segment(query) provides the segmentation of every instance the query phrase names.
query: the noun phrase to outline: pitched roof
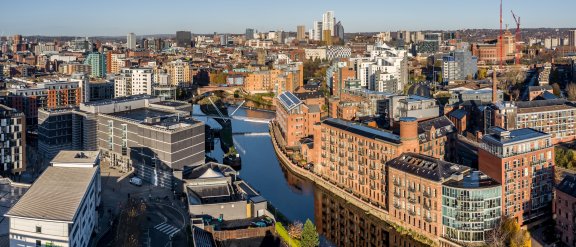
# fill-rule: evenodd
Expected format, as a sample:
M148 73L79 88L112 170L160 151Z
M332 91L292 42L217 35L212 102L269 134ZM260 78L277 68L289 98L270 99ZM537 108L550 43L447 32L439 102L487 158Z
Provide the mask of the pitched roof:
M557 185L557 189L573 197L576 197L576 175L574 174L567 174L561 182Z
M443 182L449 178L454 174L467 172L471 168L460 165L436 159L428 156L412 153L406 153L392 160L387 163L389 167L408 173L434 181Z
M75 216L92 180L98 171L98 167L86 168L54 167L48 167L30 188L26 194L10 209L6 215L10 217L19 217L60 221L69 222L73 222Z

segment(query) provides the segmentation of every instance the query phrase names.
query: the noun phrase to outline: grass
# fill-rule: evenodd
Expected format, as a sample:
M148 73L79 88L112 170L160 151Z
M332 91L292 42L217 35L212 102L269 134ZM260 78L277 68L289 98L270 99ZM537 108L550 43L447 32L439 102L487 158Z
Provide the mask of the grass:
M275 227L277 233L282 239L289 247L300 247L301 245L300 241L292 238L289 235L285 227L280 222L276 222Z

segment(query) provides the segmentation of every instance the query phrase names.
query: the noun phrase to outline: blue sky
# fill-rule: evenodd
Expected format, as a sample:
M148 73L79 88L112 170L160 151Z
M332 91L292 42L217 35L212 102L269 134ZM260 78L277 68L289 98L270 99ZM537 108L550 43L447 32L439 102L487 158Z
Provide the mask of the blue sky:
M391 1L383 0L291 0L287 1L265 0L102 0L87 1L83 0L7 0L2 3L2 10L0 14L0 35L23 34L86 36L107 35L124 35L130 31L140 35L146 34L173 33L178 30L188 30L194 33L243 33L247 27L252 27L260 31L276 30L295 31L296 25L304 24L308 30L314 20L321 20L322 13L328 10L333 10L337 19L342 21L346 32L441 29L450 30L468 28L498 28L498 12L499 0L395 0ZM510 9L522 17L522 26L527 27L576 27L576 0L504 0L504 22L513 27L514 23L510 13Z

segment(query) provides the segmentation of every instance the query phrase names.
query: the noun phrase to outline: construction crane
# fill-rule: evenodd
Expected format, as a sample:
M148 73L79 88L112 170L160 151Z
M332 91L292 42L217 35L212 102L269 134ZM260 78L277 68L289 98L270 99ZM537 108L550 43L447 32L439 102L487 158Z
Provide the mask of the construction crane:
M499 63L500 67L498 68L503 69L504 52L503 39L503 31L502 26L503 22L502 13L502 3L503 1L501 0L500 3L500 32L499 41L500 55L499 59L500 59Z
M516 17L516 16L512 10L511 12L513 17L515 21L516 25L515 39L516 43L515 63L516 65L520 65L521 53L521 34L520 29L521 23L520 16Z

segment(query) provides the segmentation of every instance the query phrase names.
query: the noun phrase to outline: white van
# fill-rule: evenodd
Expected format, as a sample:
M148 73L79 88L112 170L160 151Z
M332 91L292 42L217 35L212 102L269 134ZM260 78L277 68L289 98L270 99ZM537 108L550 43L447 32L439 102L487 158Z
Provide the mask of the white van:
M132 177L129 182L134 185L139 186L143 185L142 184L142 179L141 179L137 177Z

